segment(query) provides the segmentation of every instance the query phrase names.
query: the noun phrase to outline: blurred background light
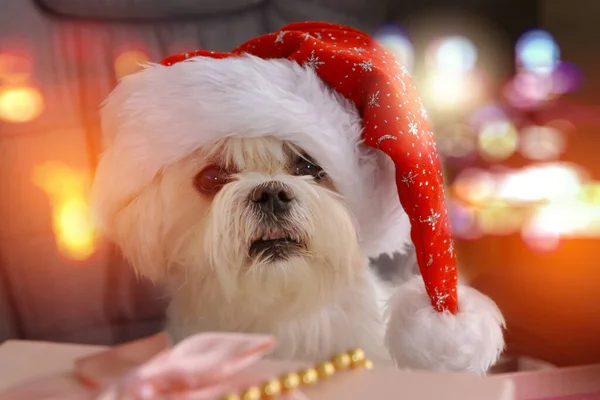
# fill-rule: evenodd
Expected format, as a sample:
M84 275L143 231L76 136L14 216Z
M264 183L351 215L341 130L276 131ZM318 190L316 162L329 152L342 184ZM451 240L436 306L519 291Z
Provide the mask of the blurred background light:
M442 71L428 73L426 80L424 97L428 106L435 110L444 111L458 111L474 104L483 94L483 82L479 81L479 76L474 74L464 75L456 75Z
M583 185L579 194L579 199L582 203L591 205L600 206L600 182L594 181L590 181Z
M551 73L559 63L560 59L560 49L554 38L550 33L543 30L533 30L523 34L518 40L515 47L517 65L518 69L524 69L531 72L541 74Z
M501 161L508 158L513 155L517 148L519 141L519 136L516 128L509 120L493 120L483 124L479 132L478 139L478 143L480 155L485 159L489 161Z
M574 199L569 201L555 202L539 207L535 214L522 229L522 237L529 246L538 250L547 251L554 251L558 246L560 238L587 237L597 237L600 233L600 205L596 205L586 204L580 201Z
M480 230L486 235L508 235L519 231L526 218L524 214L519 212L506 201L495 200L487 203L478 211L477 219Z
M489 104L485 105L480 105L477 109L473 110L468 119L470 125L475 129L480 130L482 126L489 122L500 121L505 121L509 118L505 110L497 105L493 104Z
M144 64L150 61L150 60L147 54L141 51L137 50L130 50L122 53L117 57L114 64L116 78L119 79L136 72L140 70Z
M451 36L432 41L425 50L425 65L424 78L426 91L424 95L427 105L435 110L444 111L457 111L472 106L484 95L484 83L481 75L475 69L477 58L477 50L472 41L462 36Z
M439 152L444 156L448 157L461 158L465 157L471 154L475 151L477 141L475 131L467 124L459 123L455 123L439 129L436 134L436 141Z
M554 84L552 75L542 75L529 72L521 72L514 76L507 84L504 89L504 95L511 105L517 108L533 108L538 106L545 101L555 98L557 94L553 92Z
M52 212L52 225L58 250L67 257L79 261L89 258L96 251L96 235L87 195L90 187L90 178L86 173L75 170L62 163L50 162L36 167L32 173L32 180L34 184L45 192L49 200Z
M475 209L472 207L468 206L461 202L449 197L448 202L449 216L453 232L458 238L470 240L476 239L482 236L482 234L477 223L477 217Z
M582 85L582 75L579 69L573 64L561 61L559 65L554 70L552 74L552 89L555 94L565 94L574 92Z
M446 75L454 75L461 76L467 74L475 68L478 56L476 47L472 41L462 36L452 36L441 39L435 41L428 46L426 50L426 66L429 70L436 71L441 71Z
M44 108L44 100L40 91L33 87L27 86L20 86L18 87L10 87L0 88L0 120L13 123L22 123L29 122L40 116Z
M517 203L530 202L542 202L555 201L563 199L568 199L577 197L582 187L582 184L586 178L584 173L579 167L566 163L555 163L527 167L505 174L498 184L497 193L497 198Z
M565 151L566 145L566 139L561 131L551 126L529 126L521 129L520 146L520 151L523 156L529 159L538 161L556 159Z
M493 197L496 187L496 181L493 175L486 170L473 168L469 168L460 172L452 184L451 189L454 197L469 205L479 205Z
M415 52L414 47L405 30L396 24L386 24L375 32L374 37L377 41L395 56L407 69L411 74L414 70L415 58Z

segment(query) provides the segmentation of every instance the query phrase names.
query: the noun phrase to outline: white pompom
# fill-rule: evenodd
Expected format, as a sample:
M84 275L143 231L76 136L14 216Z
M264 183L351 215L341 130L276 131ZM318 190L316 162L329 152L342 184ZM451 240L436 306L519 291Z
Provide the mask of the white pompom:
M505 325L504 318L496 305L490 298L470 287L462 285L458 286L458 313L454 315L448 312L438 313L432 306L426 292L422 278L417 276L396 289L390 300L388 309L389 315L386 337L386 343L392 357L399 367L440 371L485 373L498 359L504 348L503 329Z

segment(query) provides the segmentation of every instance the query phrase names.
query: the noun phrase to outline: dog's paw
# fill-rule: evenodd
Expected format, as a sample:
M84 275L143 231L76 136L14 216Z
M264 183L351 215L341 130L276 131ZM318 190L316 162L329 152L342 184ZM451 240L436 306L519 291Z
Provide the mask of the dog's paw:
M470 287L458 285L458 313L454 315L448 312L439 313L432 307L421 277L415 277L396 289L390 300L388 312L389 316L386 337L386 343L391 356L399 367L440 371L485 373L498 359L504 348L503 328L505 323L501 313L494 302L490 298Z

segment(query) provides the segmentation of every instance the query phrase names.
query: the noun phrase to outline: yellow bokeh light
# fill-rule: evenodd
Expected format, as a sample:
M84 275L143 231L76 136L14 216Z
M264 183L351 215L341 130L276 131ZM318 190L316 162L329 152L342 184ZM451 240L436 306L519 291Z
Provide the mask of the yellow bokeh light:
M600 206L600 182L596 181L592 181L587 183L583 185L579 194L579 200L586 204Z
M478 143L481 155L486 159L494 161L500 161L508 158L515 152L519 143L519 136L517 131L513 124L508 121L501 120L499 121L491 121L484 124L479 132Z
M452 185L452 190L456 197L470 205L479 205L492 197L495 192L496 183L494 178L491 173L483 170L473 169L467 169L460 173L460 174L455 180Z
M30 122L36 118L42 113L44 106L44 102L42 94L36 89L32 87L25 86L21 87L8 87L0 90L0 118L6 122L21 123Z
M434 109L442 111L456 111L474 104L482 95L482 88L481 83L476 75L471 74L457 75L450 73L446 73L443 71L437 71L431 73L428 77L426 84L425 98L427 105Z
M89 258L95 251L97 247L96 234L91 215L90 208L87 198L89 187L89 177L86 173L75 170L61 163L51 162L34 168L32 179L35 185L42 189L48 197L52 211L52 223L58 250L69 258L80 261Z
M507 235L518 232L525 218L523 214L518 212L510 205L506 202L502 201L493 201L486 204L478 211L478 225L482 232L486 234L497 235Z
M149 58L144 52L140 51L127 51L120 54L115 61L115 73L118 79L120 79L126 76L134 73L140 70L143 64L148 62Z

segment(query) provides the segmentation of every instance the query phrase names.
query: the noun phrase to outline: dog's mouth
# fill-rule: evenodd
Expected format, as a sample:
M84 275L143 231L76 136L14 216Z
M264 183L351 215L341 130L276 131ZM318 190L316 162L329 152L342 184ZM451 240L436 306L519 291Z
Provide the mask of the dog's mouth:
M252 242L249 249L249 255L252 257L263 257L268 258L273 261L284 259L298 253L304 246L300 238L294 235L278 229L273 229L264 233Z

